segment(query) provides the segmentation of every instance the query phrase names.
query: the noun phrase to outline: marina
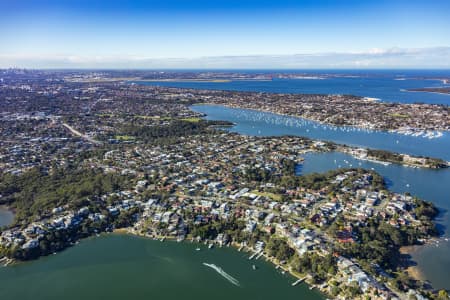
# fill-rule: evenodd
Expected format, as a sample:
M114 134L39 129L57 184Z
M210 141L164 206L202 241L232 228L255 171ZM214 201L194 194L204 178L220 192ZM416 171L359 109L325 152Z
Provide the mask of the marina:
M438 138L429 139L429 138L382 131L345 126L336 126L328 125L296 117L287 116L247 109L232 108L216 105L193 105L191 109L206 115L205 119L214 120L223 120L232 122L236 125L228 130L246 135L265 136L290 135L303 136L315 139L330 141L337 143L360 147L366 147L413 155L434 157L450 161L450 132L445 132Z
M1 28L0 73L0 300L275 300L450 300L450 0L344 1L334 0L298 1L201 1L163 0L141 1L0 1Z
M232 121L235 125L230 130L241 134L266 136L289 135L307 136L316 139L323 139L352 145L379 148L390 151L436 156L450 161L450 134L445 133L443 137L434 139L389 133L359 130L351 131L344 129L333 128L327 125L321 126L310 121L300 120L296 118L277 115L270 113L208 105L199 105L191 107L195 110L206 114L206 119ZM448 213L450 206L447 195L450 195L450 186L443 183L450 182L450 169L432 170L433 169L413 168L371 160L364 160L358 159L349 154L337 152L330 153L306 153L304 163L297 166L297 175L318 172L319 173L338 168L351 167L358 167L373 170L379 173L384 177L389 189L395 192L408 193L433 202L441 210L441 214L437 219L438 227L444 238L449 237L450 219ZM435 288L444 288L450 286L450 279L446 275L450 265L450 261L447 254L450 250L450 243L445 241L438 244L425 245L410 255L417 264L419 268Z
M239 146L242 152L246 148L254 152L253 147L259 143L265 144L270 139L273 146L279 144L279 147L288 149L297 149L297 153L293 154L292 165L288 168L291 175L294 167L298 164L296 170L298 175L305 174L309 172L324 172L320 169L322 165L317 161L312 166L311 170L308 170L308 164L317 156L331 154L331 159L325 160L323 166L325 170L340 168L352 168L356 166L372 170L376 170L384 176L389 189L403 193L410 192L414 195L418 195L425 199L430 200L439 205L442 212L446 211L444 203L444 210L431 194L427 194L423 197L413 189L422 187L412 178L408 178L408 180L397 187L397 180L402 179L403 174L396 174L390 179L390 174L379 170L379 168L384 168L389 169L392 167L402 170L407 169L397 163L401 162L407 164L409 162L403 162L395 157L388 162L383 157L383 152L368 151L359 147L368 147L417 155L427 155L447 159L449 154L447 153L446 148L449 139L448 132L435 130L428 130L428 128L446 128L436 123L426 123L420 131L413 128L406 128L401 133L398 129L394 132L383 131L372 129L381 127L372 127L369 121L363 124L359 127L328 125L325 120L324 123L312 121L308 119L284 115L284 113L292 113L288 111L276 113L270 113L252 109L243 109L226 107L218 105L193 105L195 106L184 106L185 112L177 112L187 116L192 116L192 118L184 119L184 122L202 123L200 117L205 116L210 119L215 120L224 120L230 122L214 122L220 124L228 125L233 122L234 127L227 127L228 130L236 131L242 134L241 136L234 135L220 134L220 139L217 141L223 141L226 137L232 145L237 145L236 139L240 139L245 142ZM223 237L219 240L207 240L200 238L198 242L202 241L205 249L211 249L217 244L217 251L205 251L199 252L201 248L192 244L191 254L202 258L200 265L215 271L219 275L219 279L228 281L233 286L241 288L245 285L241 278L242 273L241 270L234 270L229 268L229 264L224 264L207 257L206 253L214 254L221 250L223 244L229 246L229 244ZM149 231L143 235L151 237L162 245L174 244L185 245L181 242L186 238L186 232L181 231L173 234L157 230L152 233ZM245 252L250 254L244 254L240 257L249 263L242 266L247 271L254 271L259 268L251 262L256 262L263 255L263 250L264 244L260 241L253 249L247 248ZM272 261L278 266L273 269L279 276L284 274L285 282L292 284L291 275L300 276L296 272L300 270L294 269L287 261L279 261L273 257L265 256L267 261ZM149 211L150 206L154 204L153 200L147 204L141 203L137 205L137 202L123 199L123 201L118 203L111 207L107 207L111 214L120 209L128 209L137 207L142 208L146 211ZM357 105L358 101L365 101L349 96L334 96L327 98L327 96L316 96L322 99L340 99L341 110L346 108L349 101L357 100L351 105ZM445 166L445 162L439 162L434 165L427 159L423 159L423 166L416 162L409 163L414 168L407 168L413 170L416 168L430 168L440 166ZM439 238L426 245L440 251L446 244ZM313 280L308 280L308 284L312 284L308 289L327 292L324 285L313 284ZM441 232L446 235L445 224L448 220L444 214L442 218L438 219ZM182 144L187 148L194 147L194 153L202 151L203 147L198 147L198 144L187 142ZM160 216L155 213L154 220L167 220L163 222L172 222L169 214L165 213ZM278 157L272 154L272 157L263 158L271 161L273 166L280 168L280 161ZM174 263L174 257L165 254L159 255L163 260L178 266L178 263ZM289 135L306 136L315 140L313 141L289 137L277 138L281 135ZM27 236L27 243L23 245L27 249L35 248L36 242ZM49 256L44 259L50 259L50 257L58 257L57 253L59 250L55 248L47 253L41 253ZM228 160L237 166L243 165L243 157L236 158L232 156L233 160ZM139 234L139 226L135 226L123 231L135 234ZM86 214L79 212L73 212L73 218L82 219L86 218ZM242 136L243 135L270 136L274 136L269 139L260 139ZM367 174L359 174L360 170L350 171L350 176L370 176ZM143 180L135 189L135 193L139 193L146 184ZM434 171L439 172L439 179L445 178L445 170L434 170L430 169L426 171ZM354 147L336 146L323 141L332 141L341 144L346 144ZM12 230L6 233L6 239L13 237L16 231ZM429 277L432 282L436 287L440 287L439 279L433 279ZM216 150L217 148L217 143L213 144L208 142L207 147ZM164 124L171 119L157 120L151 122ZM420 159L416 157L404 155L399 158L408 157L409 161ZM414 215L410 215L408 220L421 222ZM444 267L440 272L445 272L445 261L440 259L439 264ZM136 148L135 152L144 158L142 150ZM228 95L242 101L241 95ZM112 157L116 162L123 161L120 157ZM99 239L103 239L96 230L94 235ZM433 118L434 122L439 122L445 118ZM422 118L428 114L419 110L420 114ZM238 192L234 198L241 197L243 192ZM155 156L158 152L151 152L149 158ZM254 165L253 161L246 161L246 165ZM243 244L238 248L242 251L247 245ZM310 96L303 96L301 101L305 101ZM175 149L165 149L164 152L169 151L170 154ZM317 102L322 108L325 102ZM365 184L370 185L370 181L361 181ZM419 119L414 118L409 124L411 124ZM179 96L185 91L177 91ZM203 157L204 153L199 153L199 158ZM246 187L240 190L244 191L250 190ZM420 238L426 239L426 235L421 235ZM220 175L226 177L230 172ZM184 151L184 149L177 149L176 152ZM255 93L250 95L250 98L257 95ZM239 102L233 107L240 107ZM191 123L188 127L196 128ZM219 189L213 194L220 194ZM420 256L417 257L416 261L420 262ZM164 93L164 97L169 97L170 95ZM335 149L342 152L331 152ZM280 95L278 101L283 101ZM176 182L179 183L183 181L177 179ZM174 221L179 225L179 219ZM228 96L221 99L226 101ZM103 166L99 161L98 167ZM376 101L372 99L367 99L367 101ZM76 247L82 246L84 241ZM335 102L326 102L331 105ZM390 216L393 222L397 221ZM383 104L386 108L390 105ZM253 139L255 140L249 143L248 141ZM154 161L160 161L159 157ZM169 243L163 243L167 239ZM294 96L291 100L296 101ZM272 111L269 107L266 110ZM218 135L211 138L218 138ZM221 267L225 266L226 271ZM84 207L82 211L87 211ZM72 212L68 212L69 217ZM155 230L153 229L147 228L147 230ZM93 242L89 238L88 242ZM240 251L235 251L239 255ZM432 254L431 258L436 258ZM447 285L444 281L443 286ZM351 183L357 181L348 181ZM249 223L248 227L253 224ZM341 284L345 285L346 281ZM227 105L225 101L223 105ZM380 122L379 118L376 122ZM417 143L420 139L421 143ZM324 153L321 151L329 151ZM95 214L91 217L95 218ZM71 245L75 244L71 241ZM48 255L52 253L56 255ZM189 110L189 107L194 111ZM339 156L332 156L336 154Z

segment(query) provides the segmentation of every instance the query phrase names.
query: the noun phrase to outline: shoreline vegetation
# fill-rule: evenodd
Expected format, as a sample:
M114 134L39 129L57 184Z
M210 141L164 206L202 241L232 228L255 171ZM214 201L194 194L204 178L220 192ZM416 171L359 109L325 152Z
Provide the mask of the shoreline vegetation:
M5 88L0 89L5 109L2 126L5 139L0 139L3 146L0 179L0 202L16 210L15 222L2 230L0 237L0 256L19 261L31 260L58 252L75 245L82 239L123 228L163 239L171 236L178 241L195 238L211 247L235 243L242 251L246 246L253 251L252 258L268 255L288 271L311 277L306 281L318 286L333 298L376 299L414 294L436 299L435 291L425 283L411 278L400 263L402 246L422 244L438 234L434 220L439 211L432 203L409 194L389 191L383 177L374 171L353 167L296 176L296 168L304 159L304 153L344 150L360 158L377 162L383 160L418 165L417 158L409 158L395 153L351 147L295 136L261 137L242 135L221 130L221 126L231 126L230 122L202 120L201 115L189 109L190 105L212 99L245 103L245 99L258 98L251 105L261 104L277 108L277 103L290 97L299 104L311 101L327 106L336 101L348 107L347 100L358 106L362 99L352 96L294 95L243 93L150 87L119 83L83 83L69 80L99 79L99 74L68 73L14 73L5 75ZM420 164L430 167L436 162L424 159ZM362 108L375 102L366 100ZM418 106L426 111L432 106ZM265 103L269 97L275 102Z
M419 168L442 169L450 167L450 163L442 159L430 157L418 156L401 153L397 153L392 151L372 149L370 148L349 146L344 144L339 144L328 141L322 141L334 145L336 151L350 154L358 159L371 161L376 163L387 164L394 163L409 167ZM226 106L226 105L210 103L199 103L194 105ZM233 122L219 127L230 127L234 126ZM262 110L250 109L257 111L264 111ZM322 142L319 140L314 140L317 142Z
M214 102L209 101L194 103L192 105L199 105L222 106L230 108L246 109L256 111L276 114L282 116L293 117L315 122L324 125L351 127L369 130L376 130L406 135L411 135L420 137L437 138L442 136L442 130L450 134L450 118L449 116L450 108L446 108L444 114L448 117L445 117L441 125L433 126L429 126L425 128L406 125L386 125L383 120L379 125L375 125L368 120L362 119L358 120L357 123L348 122L344 117L336 121L333 116L322 113L315 115L315 113L299 114L293 111L299 108L293 108L291 112L284 112L291 109L280 107L277 103L278 108L267 107L263 104L247 103L236 102L231 104L219 100ZM409 122L412 117L411 113L407 113L403 112L393 112L389 113L385 112L382 114L388 114L390 117L389 123L395 123L402 119ZM375 105L389 105L389 103L381 102L374 100L376 98L361 97L362 104L367 103ZM442 104L435 107L444 107ZM335 112L332 114L339 114L339 112ZM347 96L357 98L356 96Z
M231 242L226 245L218 245L215 240L211 240L199 241L192 237L187 237L181 241L177 240L177 236L161 236L149 235L135 230L131 227L126 228L116 229L112 232L115 234L122 235L128 235L135 236L158 241L162 242L167 241L172 242L176 242L195 243L199 245L213 245L220 248L225 247L233 247L235 251L241 252L243 251L249 254L249 260L252 256L256 260L262 257L266 260L264 261L271 263L277 270L279 269L290 274L293 277L297 279L295 281L291 282L291 286L295 286L297 281L300 280L299 283L305 282L307 285L317 289L325 296L326 292L321 289L321 285L311 282L311 277L306 274L301 274L292 270L293 269L285 267L277 258L272 256L268 256L264 251L261 256L256 255L254 254L261 254L248 246L243 246L240 244L235 242Z
M290 283L293 287L299 284L303 283L307 285L312 289L313 288L319 291L325 297L329 296L326 290L324 290L322 284L316 284L311 281L312 277L307 274L302 274L295 271L291 268L287 268L275 257L269 256L264 252L262 255L265 261L270 263L276 269L284 273L286 272L292 276L295 280ZM144 238L155 241L164 242L164 241L171 242L195 243L199 245L205 245L205 242L196 240L192 237L187 237L181 241L175 236L159 236L146 234L135 230L131 227L127 227L123 228L118 228L113 230L110 234L123 235L127 235ZM405 269L409 276L415 280L422 281L426 280L425 276L417 266L409 265ZM246 246L242 247L242 245L234 242L232 242L224 246L227 247L233 247L235 251L239 252L243 251L249 254L249 258L255 254L254 249ZM419 246L404 246L400 248L400 253L403 254L409 255L419 250ZM21 263L11 258L4 257L0 259L0 265L9 266L19 263ZM219 248L225 247L222 245L217 245L216 240L207 240L206 245L210 245L212 244ZM105 236L105 233L103 233L96 236Z
M337 145L335 150L341 152L350 154L356 158L382 164L388 164L392 163L402 165L408 167L419 168L442 169L450 167L450 162L447 162L441 159L419 156L414 156L405 154L382 150L378 150L367 148L359 148L341 145Z
M421 281L425 281L427 279L426 278L421 269L417 266L406 263L405 268L405 270L413 279ZM419 251L418 246L405 246L400 248L400 253L403 255L411 256L415 252Z
M95 234L99 235L103 231L112 231L118 233L128 233L137 235L141 235L162 241L169 239L179 241L188 240L202 242L210 248L214 246L225 246L229 244L241 250L247 249L251 254L250 258L264 256L279 268L290 273L299 280L305 280L311 286L318 289L326 295L330 295L330 290L327 282L331 281L335 282L334 275L329 275L337 272L337 264L342 263L337 261L346 261L352 265L351 261L340 256L331 255L330 250L324 251L319 251L320 255L316 254L307 254L306 261L300 257L298 259L294 251L296 246L281 231L276 234L267 236L262 232L257 234L267 237L261 242L261 237L250 237L251 242L248 245L246 239L240 242L234 236L232 238L218 237L229 231L218 230L214 231L213 238L209 238L210 225L194 225L187 234L180 235L176 235L165 233L165 226L161 227L162 223L156 224L149 227L146 222L142 223L136 222L136 215L140 209L136 208L132 208L116 215L109 216L103 221L94 226L94 223L84 221L88 212L92 211L91 205L88 207L82 207L75 215L77 227L70 227L56 231L57 236L52 233L50 238L48 237L43 240L48 242L45 247L40 241L35 247L27 244L27 248L22 247L19 249L3 249L3 255L8 256L7 264L13 263L15 259L24 260L36 258L43 254L46 255L59 251L76 244L78 240ZM304 271L299 273L296 260L301 264L320 263L315 260L324 260L323 263L328 264L330 269L324 273L319 273L311 272L309 267L305 269L299 268ZM415 200L421 208L420 213L431 218L427 223L431 221L434 215L437 213L431 204ZM343 170L329 171L326 175L320 175L332 179L337 173L338 179ZM375 187L382 188L382 178L378 178L376 174L372 174ZM425 240L427 235L411 232L411 238L416 239ZM360 293L356 289L345 292L351 293L352 297L359 298ZM239 221L233 222L223 226L239 226ZM352 171L354 175L353 179L358 178L357 174L361 174L362 171ZM300 176L299 179L319 176L314 174L309 176ZM46 249L44 253L35 252L35 249ZM433 230L430 226L426 234L432 234ZM345 247L341 250L334 250L335 252L348 251ZM390 286L393 291L399 292L396 287ZM310 255L314 256L314 260L308 260ZM207 226L208 231L204 231L203 226ZM245 200L241 205L247 206ZM56 242L56 248L52 245ZM290 166L289 172L293 170ZM339 234L339 229L335 228ZM29 228L24 231L28 232ZM347 170L346 174L350 174ZM39 221L44 223L47 221ZM345 239L349 239L348 235ZM401 246L403 242L399 242Z
M130 233L137 234L137 231L131 227L139 210L133 209L123 215L119 213L119 220L115 217L108 217L109 221L102 221L101 217L98 224L91 228L92 224L89 222L83 225L83 229L74 231L69 228L61 231L58 235L67 236L61 245L52 246L51 239L58 238L54 236L49 240L47 246L43 246L48 250L42 254L47 255L62 250L75 244L78 240L92 235L92 230L96 234L106 231L113 231L121 233ZM385 160L389 159L395 162L400 162L399 154L393 154L389 152L349 147L344 145L337 145L333 143L329 143L294 137L283 137L280 139L304 140L309 144L314 146L310 149L305 149L304 153L311 151L339 151L348 153L360 158L371 160L376 162L373 158L380 158ZM205 122L199 119L193 118L185 118L182 120L166 120L171 122L172 126L181 126L185 135L186 127L191 131L189 135L201 133L206 134L209 126L229 125L229 122L211 121ZM137 137L138 140L146 140L146 138L162 137L166 137L172 134L179 134L178 129L169 127L164 131L156 127L151 130L142 131L137 127L126 127L127 134ZM277 260L270 256L267 256L268 259L275 263L275 265L290 273L298 279L304 280L308 274L309 275L307 283L325 293L329 294L328 284L325 287L323 280L314 279L309 272L301 274L290 267L283 267L281 260ZM93 180L104 180L99 172L93 172L87 176L75 173L73 175L69 173L66 175L60 172L60 175L53 174L52 178L61 180L65 184L69 183L75 187L81 183ZM8 265L14 262L17 258L26 260L36 258L42 255L37 253L33 254L29 257L22 254L14 258L15 249L6 249L6 252L2 252L7 256L6 264ZM115 189L120 186L127 186L126 182L113 176L107 179L112 182L107 184L108 187L99 191L98 195ZM82 222L83 215L86 216L86 207L82 207L77 214L73 215L77 217L76 224ZM10 183L14 182L18 183L12 178L3 181L3 188L11 189ZM244 248L252 251L256 254L266 255L266 250L259 250L245 246ZM170 236L166 235L157 235L156 238L164 239L171 239L178 240L179 236ZM294 170L296 164L289 164L284 167L289 174ZM425 208L427 215L432 216L437 213L432 211L436 208ZM23 219L23 210L16 208L19 217ZM266 138L258 138L254 140L267 141L271 141L270 137ZM55 205L47 205L47 209L55 211ZM286 249L292 249L293 245L285 244ZM329 174L338 174L343 171L336 170ZM408 270L412 276L416 276L413 269ZM81 201L77 206L89 203L85 201ZM77 199L77 192L75 192L73 200ZM269 195L272 193L263 193L259 196ZM40 186L46 186L46 183L41 183ZM355 294L352 296L357 296L358 294L354 289ZM100 186L106 186L104 181ZM383 188L380 182L378 188ZM426 240L424 236L420 240L424 241ZM232 134L229 136L238 136L240 135ZM32 250L34 246L27 246ZM85 190L83 193L92 193ZM187 234L183 239L190 237ZM22 226L28 224L22 222ZM249 176L253 180L257 179ZM212 239L210 243L215 243ZM24 184L30 181L26 180ZM38 175L36 172L33 176ZM91 211L90 207L87 211ZM150 235L143 234L148 237ZM302 159L298 158L299 162ZM320 256L315 258L319 259ZM95 219L95 214L93 218Z
M325 296L330 296L326 290L324 290L322 284L316 284L312 282L312 277L308 274L302 274L295 271L291 268L284 267L282 262L273 256L269 256L265 251L262 255L266 262L271 263L277 270L281 269L283 273L286 272L296 279L296 280L291 283L291 286L295 286L300 283L305 283L309 286L318 290ZM148 239L157 240L161 242L167 241L176 242L180 242L175 236L154 236L139 232L138 232L131 227L113 230L115 234L127 234L133 236L143 237ZM414 265L411 265L410 259L406 259L405 271L412 279L419 281L426 281L426 277L418 266ZM409 256L415 252L420 251L419 249L431 241L425 241L423 245L404 246L400 247L400 254ZM238 252L244 251L249 253L250 257L257 253L254 249L246 246L242 247L240 243L231 242L227 247L231 246ZM200 245L204 245L205 241L196 241L191 237L187 237L182 242L194 242ZM206 242L208 245L212 244L216 245L216 241L211 240ZM222 244L218 247L222 248Z

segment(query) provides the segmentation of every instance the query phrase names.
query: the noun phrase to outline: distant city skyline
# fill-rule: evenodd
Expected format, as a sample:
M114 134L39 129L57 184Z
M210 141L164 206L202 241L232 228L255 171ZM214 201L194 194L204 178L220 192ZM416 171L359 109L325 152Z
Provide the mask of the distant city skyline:
M382 1L294 1L284 0L276 1L236 0L224 1L187 1L177 0L155 1L127 1L75 0L12 1L0 0L0 68L16 67L37 68L268 68L292 69L337 68L450 68L450 1L408 1L402 0Z

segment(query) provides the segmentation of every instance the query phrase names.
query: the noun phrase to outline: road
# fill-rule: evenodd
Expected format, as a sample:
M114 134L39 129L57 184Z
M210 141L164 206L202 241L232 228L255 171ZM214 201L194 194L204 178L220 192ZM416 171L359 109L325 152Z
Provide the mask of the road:
M80 132L72 127L66 123L61 124L68 129L71 133L84 139L92 143L97 145L101 145L103 143L101 142L96 140Z

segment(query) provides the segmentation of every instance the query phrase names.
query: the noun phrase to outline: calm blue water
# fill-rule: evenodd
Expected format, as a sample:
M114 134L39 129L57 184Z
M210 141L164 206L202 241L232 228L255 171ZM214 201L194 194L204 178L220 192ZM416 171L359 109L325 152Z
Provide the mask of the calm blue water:
M425 76L450 77L450 71L425 70L392 71L388 70L366 71L321 71L306 73L325 74L340 74L355 75L355 78L337 78L318 80L235 81L223 83L205 82L148 82L142 84L189 88L288 93L305 93L350 94L381 99L383 101L409 103L419 102L450 105L450 96L437 94L418 92L406 92L405 89L443 86L443 82L432 80L394 80L403 77L409 78ZM422 137L414 137L384 132L370 132L346 128L337 128L295 118L247 110L202 105L192 107L193 110L207 114L208 119L231 121L237 125L229 130L243 134L261 136L294 135L326 140L358 146L375 148L410 154L436 157L450 160L450 135L447 131L442 138L430 140ZM322 172L336 168L353 166L373 169L384 176L390 190L397 192L407 192L433 202L440 209L441 213L437 220L440 229L446 237L450 236L450 220L448 212L450 208L450 169L440 170L416 169L393 164L386 166L356 159L343 153L326 153L322 154L308 154L304 164L298 169L298 173ZM448 272L450 265L450 242L442 240L437 244L425 245L413 254L413 258L422 272L435 288L450 288L450 278ZM268 71L267 73L277 73L277 71Z
M450 95L420 92L407 92L406 89L429 87L438 87L445 86L441 81L435 80L411 79L415 77L423 76L450 77L450 71L386 71L367 71L363 72L353 71L326 71L306 72L309 74L337 74L344 73L347 75L356 77L347 77L329 78L320 80L308 79L275 79L271 81L251 81L211 82L148 82L136 81L136 83L147 85L153 85L174 87L219 90L246 91L280 93L302 93L325 94L349 94L380 99L389 102L414 103L418 102L450 105ZM265 71L265 73L273 74L274 72ZM295 71L289 71L289 73L295 73ZM407 79L405 80L397 80L395 79Z
M437 219L438 227L445 237L449 237L450 219L448 212L450 208L450 169L439 170L419 169L405 167L393 164L388 166L370 162L358 160L347 154L336 152L330 153L312 153L305 155L305 163L297 169L298 174L306 174L316 172L323 172L341 167L349 167L350 163L354 167L361 167L367 169L373 169L384 177L390 190L401 193L408 192L421 198L431 201L440 209L441 213ZM438 244L432 244L421 247L412 255L413 259L428 280L432 283L434 288L450 288L450 278L447 271L450 270L450 242L443 239Z
M296 118L249 110L227 108L219 106L204 105L192 106L193 110L207 114L208 119L232 121L236 125L229 130L243 134L259 136L270 136L291 135L306 136L316 139L325 139L337 142L361 146L379 148L387 150L440 157L449 160L450 156L450 144L449 132L443 138L430 140L425 138L405 136L382 132L348 131L344 129L335 129L329 126L319 126L315 123ZM389 189L396 192L407 192L433 202L440 209L441 214L437 220L439 227L444 236L449 236L450 221L448 213L450 206L450 169L436 170L411 168L393 164L386 166L365 161L360 161L347 154L339 153L327 153L323 154L308 154L303 166L297 170L301 173L321 172L342 167L360 167L375 170L385 177ZM447 273L450 268L450 243L442 240L437 248L435 244L421 247L412 257L428 280L430 280L435 288L450 288L450 278Z
M304 136L316 139L327 140L342 144L380 149L409 154L435 157L450 160L450 132L445 132L441 138L430 139L422 137L415 137L392 133L377 131L370 131L360 130L350 127L341 127L322 125L312 121L304 120L304 119L245 109L230 108L214 105L195 105L191 107L194 111L206 114L208 119L217 120L226 120L237 124L230 130L248 135L264 136L279 135L291 135Z

